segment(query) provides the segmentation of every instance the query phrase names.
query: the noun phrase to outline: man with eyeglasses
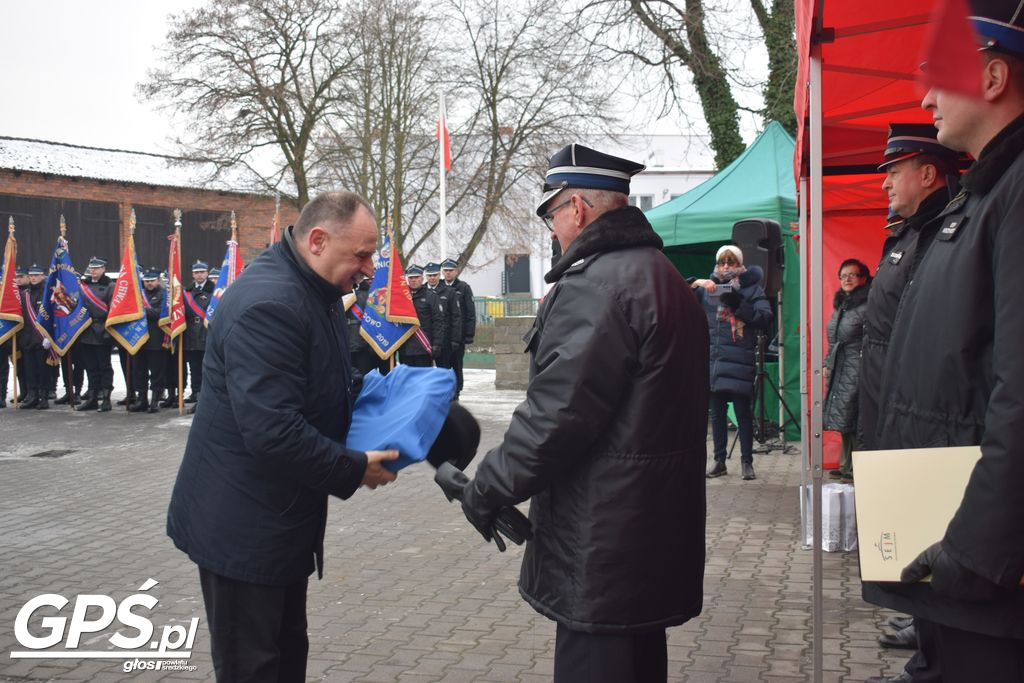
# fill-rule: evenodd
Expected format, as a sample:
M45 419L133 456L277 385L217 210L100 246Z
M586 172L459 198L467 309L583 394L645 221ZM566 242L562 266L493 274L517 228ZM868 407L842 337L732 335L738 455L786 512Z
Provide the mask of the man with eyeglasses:
M496 536L495 517L500 508L529 499L534 538L527 543L519 583L520 593L537 611L557 622L553 680L595 683L666 680L666 627L682 624L701 612L704 554L706 433L708 380L708 335L705 317L683 278L661 252L662 242L639 209L627 205L630 180L645 166L572 143L551 157L538 213L564 251L544 280L553 284L525 341L532 358L526 400L516 409L502 443L487 454L462 496L466 516L488 542Z

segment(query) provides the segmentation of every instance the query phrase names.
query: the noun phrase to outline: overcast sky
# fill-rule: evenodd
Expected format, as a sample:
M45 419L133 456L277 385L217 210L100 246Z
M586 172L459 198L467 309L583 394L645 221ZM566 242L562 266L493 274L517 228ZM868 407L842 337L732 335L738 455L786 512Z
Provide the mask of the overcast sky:
M167 140L170 132L166 118L137 100L134 86L145 77L146 70L156 65L156 47L164 42L167 14L202 4L200 0L3 0L0 4L0 25L3 29L0 89L4 109L0 115L0 135L149 152L173 153L173 147Z

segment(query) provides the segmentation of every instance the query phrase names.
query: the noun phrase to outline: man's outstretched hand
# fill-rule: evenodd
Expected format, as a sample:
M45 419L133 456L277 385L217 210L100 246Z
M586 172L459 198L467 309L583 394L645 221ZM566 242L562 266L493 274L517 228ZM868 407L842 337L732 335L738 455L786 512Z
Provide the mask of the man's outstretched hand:
M385 451L366 451L367 465L360 485L373 489L378 486L382 486L395 480L397 475L383 467L382 462L398 459L399 455L398 450L389 450Z
M901 583L914 583L932 575L931 587L935 592L949 597L967 601L986 601L995 599L1003 592L1000 586L978 575L959 563L945 551L941 542L937 542L924 550L908 565L901 572Z

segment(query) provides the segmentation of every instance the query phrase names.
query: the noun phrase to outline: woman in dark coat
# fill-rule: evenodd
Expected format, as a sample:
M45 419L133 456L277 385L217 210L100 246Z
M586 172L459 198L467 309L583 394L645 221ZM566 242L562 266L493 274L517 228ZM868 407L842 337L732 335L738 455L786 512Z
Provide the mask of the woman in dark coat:
M753 437L753 418L752 405L754 392L756 332L770 328L773 317L770 305L762 287L763 271L757 266L744 268L742 251L733 244L720 247L716 255L716 266L710 278L695 280L692 285L707 315L710 338L710 401L714 456L714 462L705 476L712 478L727 474L725 462L727 455L727 404L732 401L735 411L740 442L742 476L743 480L754 480L755 474L752 465Z
M834 311L826 329L829 349L825 362L827 377L827 389L823 412L824 429L841 432L842 438L839 469L829 471L830 476L846 482L853 482L852 453L857 433L858 391L861 351L867 300L870 284L870 272L865 264L855 259L847 259L841 265L839 271L840 286L835 295L833 303Z

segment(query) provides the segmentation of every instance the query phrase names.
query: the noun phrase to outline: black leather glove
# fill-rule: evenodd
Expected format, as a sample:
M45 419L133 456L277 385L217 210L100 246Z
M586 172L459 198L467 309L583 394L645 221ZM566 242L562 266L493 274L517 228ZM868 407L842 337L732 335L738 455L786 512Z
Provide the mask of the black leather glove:
M934 591L945 596L966 601L980 602L996 599L1003 591L1000 586L982 577L963 566L944 550L942 542L937 542L927 548L902 570L900 579L902 583L912 583L920 581L929 575L932 576L931 586Z
M510 541L519 545L532 538L532 528L528 518L513 506L505 506L495 509L484 506L471 494L470 481L466 475L448 461L438 466L435 476L435 481L441 487L449 501L458 499L462 504L462 509L467 519L488 543L493 540L499 551L503 552L507 549L502 535Z
M720 296L720 302L735 312L740 305L741 299L740 294L732 290L727 292L723 292Z

